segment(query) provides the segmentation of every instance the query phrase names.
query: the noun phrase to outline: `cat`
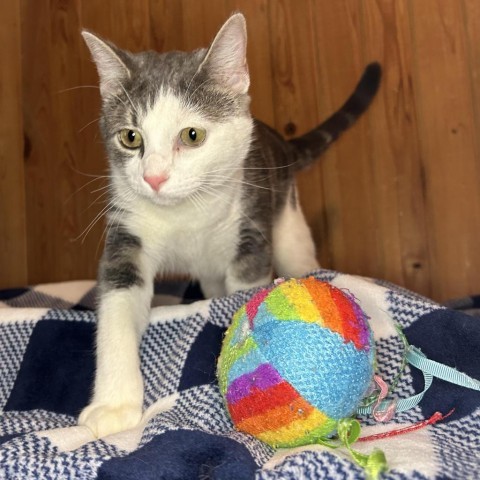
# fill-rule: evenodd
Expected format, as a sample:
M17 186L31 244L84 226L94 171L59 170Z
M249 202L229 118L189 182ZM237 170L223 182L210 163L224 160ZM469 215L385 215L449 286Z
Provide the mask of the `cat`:
M154 279L157 273L186 274L198 279L206 297L215 297L270 283L273 273L287 277L299 276L318 268L313 240L297 199L294 174L311 163L368 108L379 86L382 68L376 63L368 65L353 94L341 109L312 131L288 142L270 127L252 118L249 109L249 76L246 58L246 23L242 14L236 13L227 20L208 49L158 54L150 51L136 54L124 51L88 31L82 33L98 69L102 109L100 125L110 164L110 208L107 215L107 235L98 278L99 288L96 375L92 402L80 413L79 424L89 427L96 436L100 437L133 427L141 421L143 389L138 346L148 322Z

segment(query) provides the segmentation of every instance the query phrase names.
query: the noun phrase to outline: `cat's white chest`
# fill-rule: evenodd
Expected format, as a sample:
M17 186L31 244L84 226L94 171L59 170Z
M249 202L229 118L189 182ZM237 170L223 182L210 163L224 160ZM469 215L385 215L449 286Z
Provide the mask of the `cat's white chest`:
M127 226L131 232L140 238L145 252L154 263L158 273L188 274L195 278L206 277L222 277L235 255L239 236L238 232L241 218L241 204L239 195L232 196L230 191L228 196L219 196L203 199L201 204L188 203L180 207L168 208L160 208L148 203L138 204L135 212L128 220Z

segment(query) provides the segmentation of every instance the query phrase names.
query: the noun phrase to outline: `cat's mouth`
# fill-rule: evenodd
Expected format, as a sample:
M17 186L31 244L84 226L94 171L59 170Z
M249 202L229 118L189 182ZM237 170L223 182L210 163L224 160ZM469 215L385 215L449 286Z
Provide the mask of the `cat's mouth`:
M149 187L148 191L147 189L142 189L145 196L151 201L155 204L161 206L171 206L179 204L183 202L191 195L191 191L184 191L181 189L175 189L171 188L167 181L164 186L163 184L157 191Z

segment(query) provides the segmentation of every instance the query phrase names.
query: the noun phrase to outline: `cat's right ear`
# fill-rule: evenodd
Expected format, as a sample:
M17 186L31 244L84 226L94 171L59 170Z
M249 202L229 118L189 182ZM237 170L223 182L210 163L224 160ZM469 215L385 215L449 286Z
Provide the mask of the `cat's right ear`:
M96 64L100 80L100 91L103 98L106 98L112 95L118 95L122 90L122 85L131 75L130 71L124 62L120 57L121 53L118 49L111 44L106 42L96 35L87 30L83 30L82 35L87 45Z
M240 12L231 16L225 23L217 34L208 51L199 69L206 68L210 74L222 88L226 88L238 94L246 94L248 90L250 82L246 57L247 39L246 23L245 18Z

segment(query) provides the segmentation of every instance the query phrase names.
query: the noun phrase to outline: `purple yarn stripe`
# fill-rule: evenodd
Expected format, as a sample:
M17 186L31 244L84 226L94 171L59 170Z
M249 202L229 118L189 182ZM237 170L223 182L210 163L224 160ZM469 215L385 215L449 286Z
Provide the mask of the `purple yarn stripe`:
M352 294L349 299L354 310L356 318L362 321L357 322L358 327L360 331L359 333L360 341L362 345L364 350L369 351L370 347L370 332L368 326L368 318L361 308L357 303L355 298Z
M235 403L250 394L253 386L261 390L265 390L283 381L282 377L279 374L269 363L265 363L258 366L254 371L242 375L234 380L228 387L226 395L227 401L230 403Z

